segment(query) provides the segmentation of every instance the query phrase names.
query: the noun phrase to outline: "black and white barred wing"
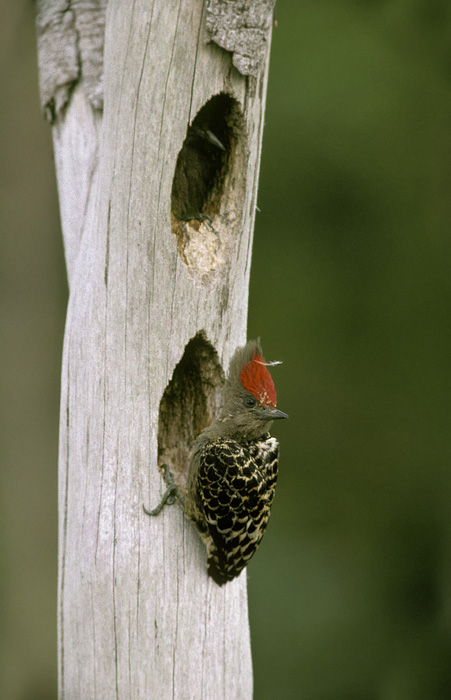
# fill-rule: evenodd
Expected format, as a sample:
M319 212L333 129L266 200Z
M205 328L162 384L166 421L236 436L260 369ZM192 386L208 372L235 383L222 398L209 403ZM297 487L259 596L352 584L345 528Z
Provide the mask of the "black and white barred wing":
M260 543L269 518L271 505L273 500L277 476L278 458L278 444L275 438L269 438L243 445L227 439L218 440L207 444L202 451L200 468L198 478L198 492L211 537L213 541L208 550L208 572L217 583L222 584L235 578L247 564Z

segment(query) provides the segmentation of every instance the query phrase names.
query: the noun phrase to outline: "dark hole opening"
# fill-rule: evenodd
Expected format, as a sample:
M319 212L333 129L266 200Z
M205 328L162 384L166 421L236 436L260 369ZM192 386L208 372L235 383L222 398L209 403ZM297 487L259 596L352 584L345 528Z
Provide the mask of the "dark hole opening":
M171 210L176 218L183 221L193 220L208 217L212 219L218 213L225 176L228 168L234 142L233 113L236 109L236 102L229 96L222 93L213 97L197 114L192 124L188 128L186 137L177 159L171 195Z
M216 351L206 338L204 333L200 332L188 343L181 359L175 368L172 378L165 390L160 403L158 437L158 465L168 464L179 485L184 487L187 476L191 449L196 438L214 419L218 410L224 378L224 374Z

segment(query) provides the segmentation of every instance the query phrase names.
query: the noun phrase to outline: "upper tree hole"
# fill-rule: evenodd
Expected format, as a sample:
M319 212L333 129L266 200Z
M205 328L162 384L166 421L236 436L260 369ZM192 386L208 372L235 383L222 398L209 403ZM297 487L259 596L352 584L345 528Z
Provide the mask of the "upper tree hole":
M237 109L236 103L228 94L222 93L213 97L202 107L187 130L186 137L177 159L171 195L171 211L177 219L183 221L202 220L203 216L212 219L218 214L226 174L236 138L234 119L234 113Z
M184 488L187 476L191 450L195 439L214 419L218 410L224 378L223 371L216 351L206 338L204 333L200 332L188 343L180 361L175 368L173 375L163 394L160 404L158 434L158 465L168 464L179 485Z

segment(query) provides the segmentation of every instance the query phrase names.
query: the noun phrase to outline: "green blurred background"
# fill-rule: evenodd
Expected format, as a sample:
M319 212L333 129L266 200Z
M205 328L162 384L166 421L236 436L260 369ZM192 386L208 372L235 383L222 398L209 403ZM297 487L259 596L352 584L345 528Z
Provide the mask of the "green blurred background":
M446 0L278 0L272 54L251 285L249 336L261 335L266 357L285 361L274 371L280 406L291 418L274 430L282 444L281 473L271 522L262 547L248 568L256 700L445 700L451 696L451 476L450 472L451 306L451 4ZM50 135L39 109L34 29L34 4L26 0L3 2L1 26L0 195L1 440L0 545L0 698L7 700L54 700L56 696L56 480L60 356L67 294Z

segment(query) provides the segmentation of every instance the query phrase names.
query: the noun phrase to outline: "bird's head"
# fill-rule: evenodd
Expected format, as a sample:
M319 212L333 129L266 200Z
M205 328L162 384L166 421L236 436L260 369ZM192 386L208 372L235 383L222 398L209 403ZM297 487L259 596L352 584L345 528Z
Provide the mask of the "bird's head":
M272 420L286 418L287 414L276 408L277 396L273 381L267 366L279 363L266 363L263 356L259 340L250 341L243 347L236 351L230 363L229 373L224 388L224 404L219 420L226 435L236 439L253 440L268 432Z

